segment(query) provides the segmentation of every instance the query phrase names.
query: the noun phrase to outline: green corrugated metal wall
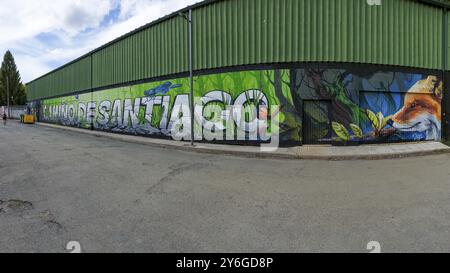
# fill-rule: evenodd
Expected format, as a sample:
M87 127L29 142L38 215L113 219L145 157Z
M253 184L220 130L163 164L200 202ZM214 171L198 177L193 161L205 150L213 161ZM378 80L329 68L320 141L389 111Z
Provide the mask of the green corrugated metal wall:
M50 97L61 94L66 94L78 91L87 90L91 88L91 64L90 57L87 57L67 66L63 69L58 70L32 83L27 85L28 100L32 100L40 98Z
M438 8L408 0L397 0L383 1L383 6L368 6L365 0L256 0L236 1L231 0L220 2L214 5L200 8L194 13L195 31L196 69L259 63L270 63L296 61L315 61L371 63L441 69L442 24L442 11Z
M180 17L177 17L163 22L151 28L148 28L128 38L110 46L93 54L93 82L94 88L121 83L177 73L186 71L188 58L187 44L187 39L186 22Z
M443 13L441 8L410 0L395 0L383 1L381 6L368 6L365 0L223 0L194 9L194 65L196 70L264 63L299 62L348 62L393 65L434 69L442 69L442 27ZM188 67L187 36L187 23L180 17L173 17L92 53L93 81L93 89L128 82L186 72ZM29 84L30 100L90 89L91 80L90 76L91 62L89 56L77 62Z
M447 36L447 41L446 56L447 61L446 66L442 69L449 70L450 70L450 12L447 12L446 16L447 22L447 26L446 24L447 30L446 28Z

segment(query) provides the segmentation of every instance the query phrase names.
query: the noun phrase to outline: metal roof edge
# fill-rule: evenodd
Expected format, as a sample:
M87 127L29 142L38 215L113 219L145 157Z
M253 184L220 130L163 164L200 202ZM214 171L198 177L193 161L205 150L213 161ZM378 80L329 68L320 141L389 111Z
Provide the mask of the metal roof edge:
M182 9L169 14L147 24L142 26L119 37L114 39L107 43L67 63L25 84L28 85L60 70L81 60L87 57L91 56L95 53L109 46L127 38L137 33L160 23L168 20L175 17L180 13L186 12L191 9L196 9L216 2L225 1L229 0L205 0L189 6ZM415 0L423 3L444 8L450 8L450 0Z
M168 20L172 18L177 17L179 13L183 13L188 11L191 9L195 9L215 2L224 1L228 0L205 0L189 6L182 9L169 14L151 22L140 27L114 39L107 43L99 47L94 49L87 53L45 74L25 84L28 85L53 73L64 68L81 60L92 55L97 52L109 46L127 38L137 33L160 23Z
M445 8L450 8L450 1L448 0L418 0L421 2L428 4Z

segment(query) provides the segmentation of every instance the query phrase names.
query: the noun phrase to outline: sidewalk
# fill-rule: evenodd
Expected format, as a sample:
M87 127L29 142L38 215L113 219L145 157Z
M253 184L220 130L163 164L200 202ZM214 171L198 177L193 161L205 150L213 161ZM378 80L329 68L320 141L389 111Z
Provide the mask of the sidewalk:
M259 147L228 145L206 144L197 144L193 147L189 143L127 135L116 134L98 131L94 131L57 125L42 123L37 123L38 126L59 129L122 141L142 144L162 148L201 153L220 154L230 155L254 158L300 159L337 161L346 160L372 160L402 158L409 157L450 153L450 147L438 142L405 143L399 144L388 144L366 145L351 147L319 146L304 146L288 148L280 148L275 152L262 153Z

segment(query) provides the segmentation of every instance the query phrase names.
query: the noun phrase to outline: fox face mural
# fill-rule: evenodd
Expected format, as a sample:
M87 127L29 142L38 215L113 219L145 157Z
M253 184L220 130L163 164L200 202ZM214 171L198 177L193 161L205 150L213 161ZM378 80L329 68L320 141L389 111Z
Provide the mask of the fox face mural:
M404 99L404 106L395 114L391 118L389 124L399 132L421 132L426 134L427 140L441 140L441 107L443 83L434 76L429 76L428 78L418 82L409 90Z

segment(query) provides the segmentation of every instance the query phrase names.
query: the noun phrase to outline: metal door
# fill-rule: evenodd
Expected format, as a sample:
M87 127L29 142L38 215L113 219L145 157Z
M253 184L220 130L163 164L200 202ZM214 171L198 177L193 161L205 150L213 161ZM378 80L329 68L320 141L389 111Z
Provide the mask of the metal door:
M303 144L331 144L332 140L331 120L330 116L331 110L331 102L326 100L311 100L307 101L304 101L303 116Z

